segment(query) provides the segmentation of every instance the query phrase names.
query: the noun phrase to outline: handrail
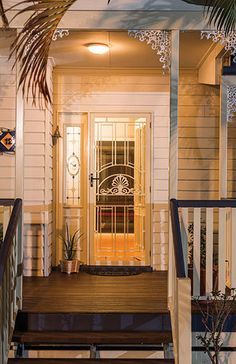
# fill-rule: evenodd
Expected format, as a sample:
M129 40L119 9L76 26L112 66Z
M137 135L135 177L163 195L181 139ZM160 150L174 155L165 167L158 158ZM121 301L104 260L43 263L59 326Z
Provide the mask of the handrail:
M181 235L179 217L178 210L179 204L177 200L176 199L171 199L170 202L171 219L173 235L174 253L176 269L176 274L177 278L185 278L187 277L187 273L185 269L184 257L183 250L182 239Z
M180 226L178 208L178 201L175 199L170 199L170 210L172 229L173 253L172 252L172 246L170 247L169 264L169 285L168 289L169 293L169 306L171 315L172 327L172 332L174 347L175 364L192 364L192 354L191 349L192 345L191 322L191 282L187 275L185 265L183 247Z
M6 268L7 260L10 254L11 248L12 242L13 244L13 239L16 233L18 222L21 217L22 213L22 201L21 199L11 200L1 200L0 198L0 205L4 203L5 203L4 206L10 206L14 203L13 209L11 215L9 222L4 239L2 245L0 249L0 288L1 288L3 280L5 268Z
M16 200L14 199L0 199L0 206L13 206Z
M172 199L178 207L189 208L187 207L194 208L235 208L236 206L236 200L229 199L215 200L180 200Z
M3 229L5 233L3 240L0 247L0 329L0 364L7 364L8 360L8 355L18 309L22 309L22 294L23 256L22 237L23 233L22 210L22 200L20 199L12 200L0 199L0 203L3 207Z

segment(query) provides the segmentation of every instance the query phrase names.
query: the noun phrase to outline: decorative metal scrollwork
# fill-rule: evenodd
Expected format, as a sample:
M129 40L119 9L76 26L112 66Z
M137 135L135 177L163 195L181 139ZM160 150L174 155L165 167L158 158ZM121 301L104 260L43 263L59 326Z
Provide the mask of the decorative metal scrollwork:
M69 30L67 29L57 29L54 33L52 39L54 41L55 41L59 38L63 38L64 36L68 36L69 34Z
M52 39L54 41L55 41L59 38L63 38L64 36L68 36L69 34L69 30L67 29L57 29L54 33ZM40 37L43 32L44 31L39 31L41 32L36 33L27 43L24 50L24 54L26 55L34 42ZM34 52L37 53L37 51Z
M170 33L169 31L161 30L129 30L128 32L129 36L139 39L142 42L146 41L148 45L150 44L152 49L156 51L158 56L160 56L159 60L163 64L162 67L164 71L170 69L170 64L171 44Z
M223 46L224 46L225 50L230 52L230 53L233 57L233 62L236 63L236 32L230 32L226 34L226 32L224 31L201 31L201 38L202 40L205 36L208 39L213 39L211 40L215 43L219 43L218 42Z
M227 120L228 122L232 121L234 114L236 111L236 86L227 86Z
M213 39L211 40L215 43L219 43L224 47L226 51L230 52L231 56L233 56L233 62L236 63L236 32L230 32L226 34L226 32L224 31L201 31L201 38L202 40L205 36L207 39ZM227 86L227 120L228 122L232 121L234 114L236 111L236 86Z
M103 195L117 195L121 196L132 195L134 194L134 188L130 188L128 179L124 175L120 174L116 176L115 176L112 181L112 186L111 188L103 189L100 190L100 194Z

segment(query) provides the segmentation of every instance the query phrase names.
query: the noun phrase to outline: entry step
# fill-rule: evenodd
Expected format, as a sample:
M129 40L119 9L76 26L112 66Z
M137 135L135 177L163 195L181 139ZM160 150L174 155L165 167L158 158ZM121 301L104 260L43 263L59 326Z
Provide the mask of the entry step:
M13 335L12 342L26 344L87 344L91 345L108 344L139 344L137 345L146 344L168 344L172 342L172 336L171 332L157 332L159 331L151 332L141 331L133 332L123 331L91 332L82 331L76 332L61 332L57 331L53 332L43 331L15 331Z
M110 364L108 363L117 364L137 364L135 363L142 364L173 364L175 360L171 359L9 359L7 364L74 364Z

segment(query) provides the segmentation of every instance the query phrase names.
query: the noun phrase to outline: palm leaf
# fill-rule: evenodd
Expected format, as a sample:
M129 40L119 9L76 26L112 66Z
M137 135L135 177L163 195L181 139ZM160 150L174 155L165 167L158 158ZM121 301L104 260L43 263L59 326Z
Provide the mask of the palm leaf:
M2 0L0 0L0 14L2 19L3 25L4 27L8 27L9 25L8 20L6 16Z
M41 95L46 103L51 103L51 97L49 88L47 82L47 66L50 47L54 33L56 30L59 23L66 12L77 0L33 0L33 4L31 0L23 0L18 3L17 6L24 5L23 9L17 11L16 17L17 16L27 13L31 14L12 45L10 57L16 54L15 62L20 64L19 86L22 86L23 94L28 98L30 90L35 104L37 97L41 98ZM111 0L107 0L109 5ZM11 8L12 9L16 8L16 5Z
M18 10L16 17L17 16L27 13L31 14L12 45L10 57L16 54L15 62L18 62L20 66L19 86L22 86L23 93L28 98L30 90L34 101L42 96L46 103L51 102L51 97L49 88L47 82L47 66L50 47L54 33L56 30L59 23L66 12L73 4L76 0L35 0L33 4L31 0L24 0L17 4L17 6L24 5L24 9ZM14 9L16 5L11 8Z
M209 24L215 26L219 30L223 30L227 33L235 31L236 27L236 0L183 0L184 2L193 4L198 5L205 5L205 15L207 16Z

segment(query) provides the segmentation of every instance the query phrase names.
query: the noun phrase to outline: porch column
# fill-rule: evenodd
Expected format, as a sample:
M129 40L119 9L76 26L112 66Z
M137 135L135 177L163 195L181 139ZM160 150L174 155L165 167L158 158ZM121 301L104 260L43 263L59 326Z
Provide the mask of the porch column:
M177 198L178 182L178 105L179 79L179 34L180 34L179 30L173 30L171 34L171 59L170 82L170 146L169 169L169 198Z
M18 238L22 243L17 245L18 265L17 269L19 270L18 274L23 273L23 246L24 238L23 240L24 230L24 168L24 100L23 95L22 88L17 89L18 85L19 75L19 66L17 63L16 68L16 107L15 111L16 139L16 145L15 168L15 198L20 198L23 200L22 209L22 216L20 224L19 222L18 234ZM19 300L19 308L22 309L22 276L20 275L18 277L17 291L16 293Z
M227 143L228 139L227 134L227 82L227 76L222 76L222 79L220 91L220 117L219 144L219 199L223 198L227 198L227 158L228 160L227 151Z
M179 30L172 30L171 35L171 59L170 82L170 135L169 162L169 199L173 198L177 198L178 180L178 102L179 80ZM169 217L169 256L168 279L168 295L169 299L172 295L173 289L173 264L174 260L173 253L173 248L172 233L171 220Z
M15 179L16 183L15 188L15 197L23 199L24 197L24 100L21 86L17 91L17 87L19 78L19 67L17 64L16 84L17 82L16 89L16 158Z

